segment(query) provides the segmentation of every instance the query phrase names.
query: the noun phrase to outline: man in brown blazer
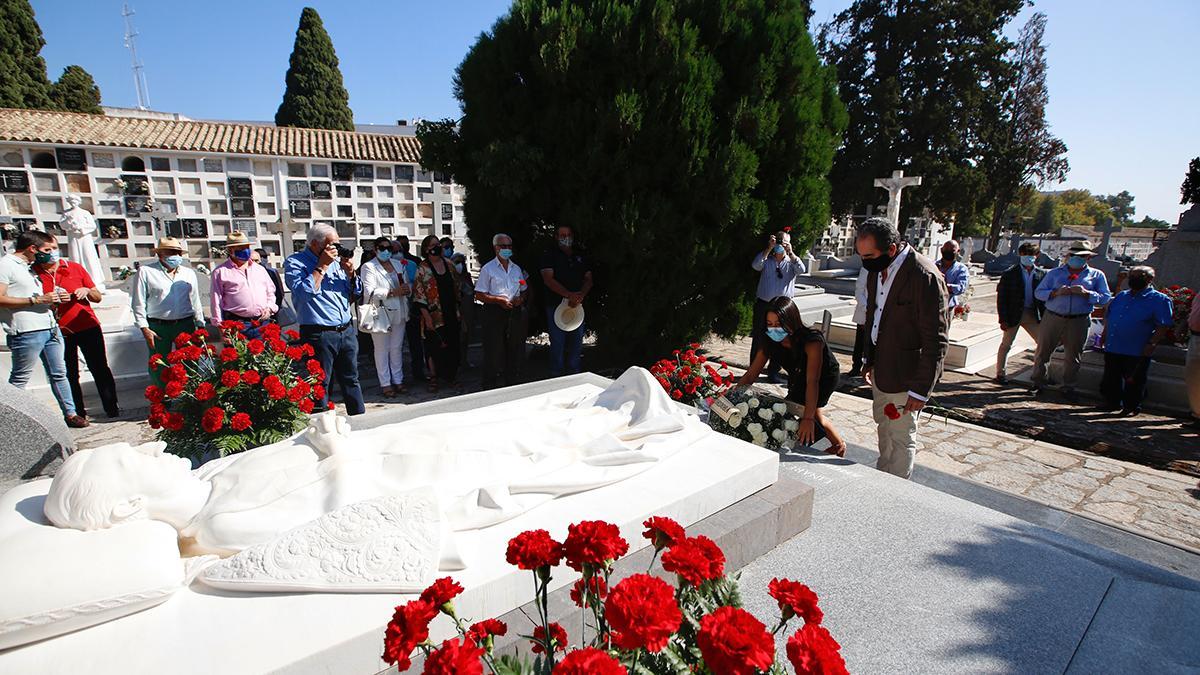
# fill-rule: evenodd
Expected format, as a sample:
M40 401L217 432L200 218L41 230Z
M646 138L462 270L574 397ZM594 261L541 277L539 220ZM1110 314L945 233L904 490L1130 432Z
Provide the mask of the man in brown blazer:
M896 227L885 218L869 218L857 228L856 249L869 273L867 281L867 341L863 375L872 386L874 419L878 426L879 452L878 469L907 479L911 475L916 451L917 418L941 375L948 346L949 314L947 308L948 293L943 276L933 261L902 241Z

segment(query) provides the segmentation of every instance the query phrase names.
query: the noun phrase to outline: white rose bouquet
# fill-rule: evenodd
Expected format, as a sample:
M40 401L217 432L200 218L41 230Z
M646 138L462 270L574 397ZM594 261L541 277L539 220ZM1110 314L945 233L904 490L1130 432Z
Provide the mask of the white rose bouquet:
M776 396L748 388L728 390L725 395L711 406L708 423L713 430L774 450L792 448L799 425L799 408Z

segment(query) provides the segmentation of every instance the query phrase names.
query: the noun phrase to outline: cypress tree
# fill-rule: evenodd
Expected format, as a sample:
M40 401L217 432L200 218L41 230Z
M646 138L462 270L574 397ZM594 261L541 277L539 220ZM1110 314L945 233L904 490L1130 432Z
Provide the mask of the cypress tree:
M91 75L84 69L77 65L69 65L63 72L59 79L51 86L50 94L54 107L60 110L94 114L102 114L100 90Z
M353 131L353 113L348 104L348 93L344 86L334 47L319 15L315 9L306 6L302 12L286 77L286 88L282 102L275 116L275 125Z
M45 41L28 0L0 0L0 107L49 109L52 105L49 95L50 85L46 71L46 64L40 53Z
M604 359L613 364L646 362L711 331L731 335L756 284L750 257L762 247L767 232L791 225L799 251L829 222L829 170L846 119L832 72L820 64L807 25L808 3L801 0L517 0L510 11L476 42L456 72L455 91L464 111L461 122L450 120L422 125L423 166L451 173L467 188L464 210L474 248L490 259L492 235L502 231L513 237L517 263L533 272L556 224L570 224L592 260L596 286L586 305L588 326L596 331Z

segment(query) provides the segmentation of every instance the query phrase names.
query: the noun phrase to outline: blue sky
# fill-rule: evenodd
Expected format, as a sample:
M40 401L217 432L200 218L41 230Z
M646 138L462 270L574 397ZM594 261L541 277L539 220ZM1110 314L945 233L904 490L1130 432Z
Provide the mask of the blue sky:
M447 2L316 0L203 0L198 2L144 1L132 3L153 108L200 118L271 120L281 99L288 60L300 11L306 4L317 7L335 44L357 123L394 123L398 118L458 116L458 108L450 90L453 71L480 32L487 30L510 4L505 0L452 0ZM1072 170L1064 186L1111 194L1126 188L1136 196L1137 219L1146 214L1175 223L1179 213L1179 187L1189 159L1200 154L1200 88L1194 83L1196 29L1200 24L1200 0L1147 0L1097 3L1084 0L1041 0L1034 8L1049 15L1047 34L1051 103L1047 114L1055 132L1067 142ZM107 105L131 106L136 103L128 51L124 48L120 0L33 0L33 5L48 44L43 50L52 80L69 64L80 64L95 76ZM849 0L814 0L815 22L822 22L849 4Z

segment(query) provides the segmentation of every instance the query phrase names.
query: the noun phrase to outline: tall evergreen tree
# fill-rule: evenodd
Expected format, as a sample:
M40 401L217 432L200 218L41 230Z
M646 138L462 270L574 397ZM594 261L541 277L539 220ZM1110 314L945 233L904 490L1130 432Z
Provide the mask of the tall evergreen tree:
M1196 157L1191 160L1184 180L1181 186L1181 204L1200 204L1200 157Z
M45 62L40 53L45 41L28 0L0 0L0 107L49 109L51 105L49 94L50 87Z
M345 88L332 42L317 11L307 6L302 12L286 77L286 88L282 102L275 116L275 123L279 126L344 130L353 131L353 115L348 103L348 93Z
M517 0L510 11L476 42L456 72L455 92L463 108L463 118L422 125L423 166L452 173L467 189L465 213L475 250L490 252L492 234L502 231L512 235L519 264L538 270L538 251L557 224L570 224L594 261L596 286L587 304L589 326L597 331L600 349L612 363L642 362L712 330L732 334L753 285L749 261L768 231L790 225L801 249L829 219L827 173L845 121L832 73L820 63L806 25L808 3L801 0Z
M998 243L1002 226L1008 221L1009 209L1023 187L1038 187L1063 180L1069 169L1066 144L1051 133L1044 113L1049 99L1046 81L1047 65L1043 41L1047 16L1035 12L1022 28L1017 42L1007 61L1008 66L991 95L997 103L981 125L979 149L980 165L987 177L992 206L992 215L987 245L994 249Z
M839 92L849 114L849 124L832 173L834 212L849 213L882 203L885 195L873 187L873 180L900 168L925 178L921 188L905 192L900 226L926 206L938 217L955 216L958 227L979 217L986 196L985 179L977 165L976 132L987 112L988 94L1005 68L1004 56L1012 44L1001 32L1023 7L1023 0L857 0L820 29L820 45L825 61L837 67Z
M84 69L76 64L66 67L58 80L51 86L50 97L56 109L67 111L96 114L102 114L100 90L91 75Z
M1034 217L1033 230L1036 233L1056 233L1059 229L1056 220L1055 203L1055 199L1049 196L1045 196L1040 202Z

